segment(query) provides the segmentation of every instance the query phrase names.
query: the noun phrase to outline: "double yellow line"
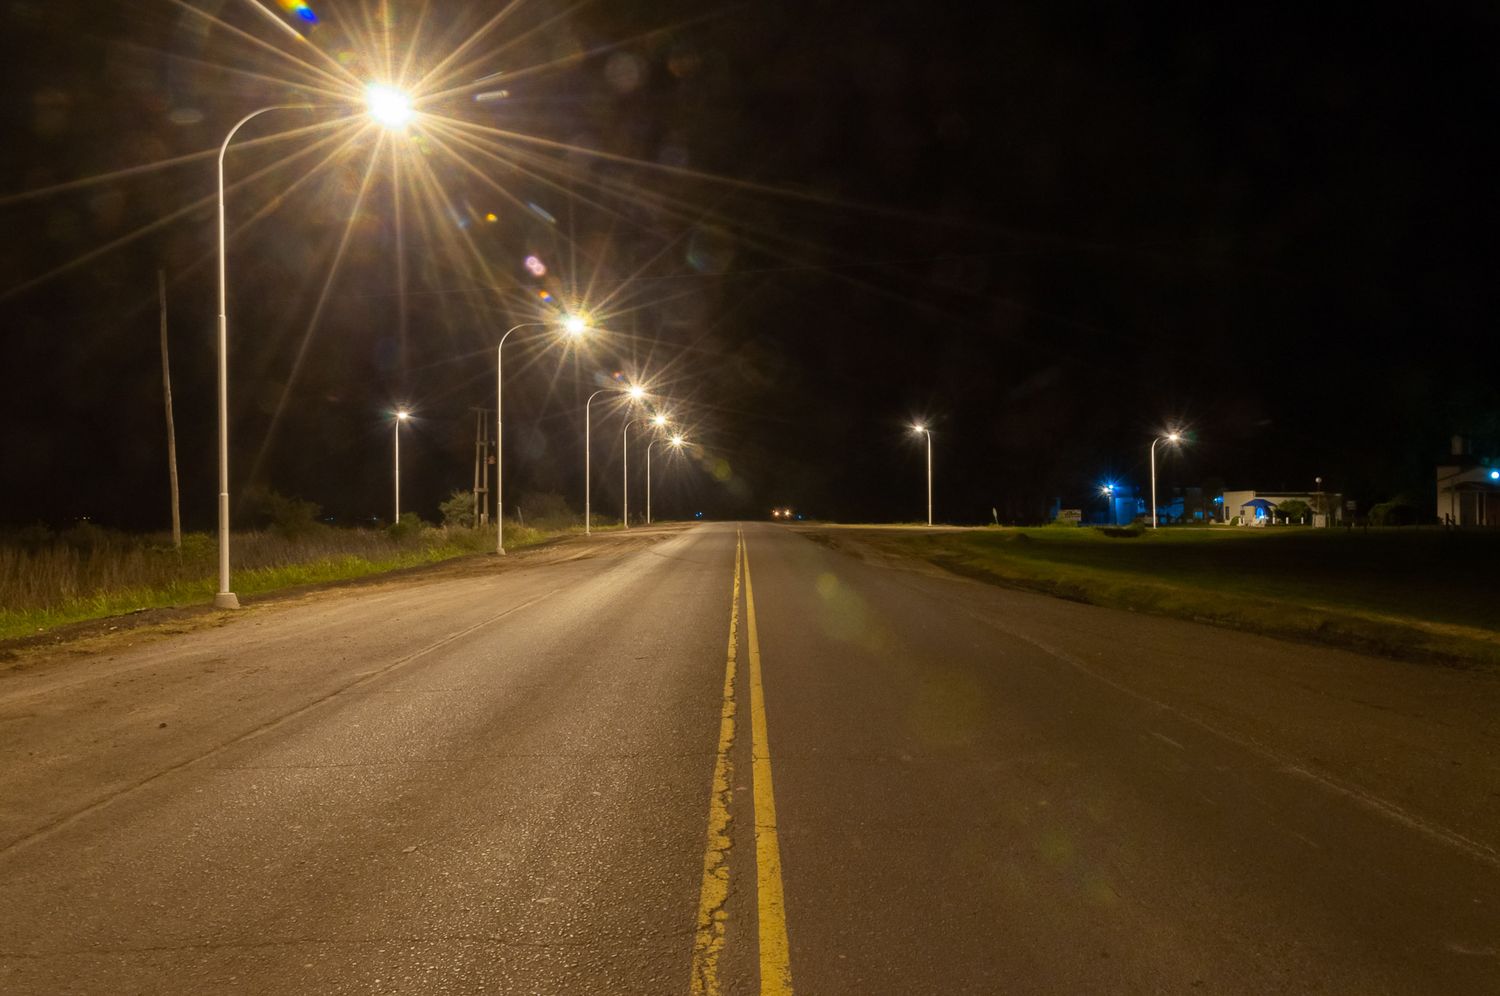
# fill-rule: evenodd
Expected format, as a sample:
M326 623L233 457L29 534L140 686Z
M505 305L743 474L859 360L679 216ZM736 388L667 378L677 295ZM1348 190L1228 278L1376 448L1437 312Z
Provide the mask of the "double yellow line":
M729 884L730 815L737 706L735 698L741 580L743 584L748 637L751 720L751 746L760 980L762 996L791 996L792 991L784 898L756 616L748 554L742 532L737 534L733 590L719 741L715 763L709 811L707 841L693 954L691 989L694 996L718 996L722 991L717 967L724 945Z

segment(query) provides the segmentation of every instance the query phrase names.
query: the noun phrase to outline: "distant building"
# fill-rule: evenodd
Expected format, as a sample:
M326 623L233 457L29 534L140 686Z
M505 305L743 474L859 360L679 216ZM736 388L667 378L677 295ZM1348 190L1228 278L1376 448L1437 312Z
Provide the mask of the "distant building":
M1454 436L1450 461L1436 467L1436 495L1437 521L1442 524L1460 526L1500 526L1500 459L1476 459L1470 454L1467 440L1460 436Z
M1291 501L1299 501L1309 506L1309 524L1316 526L1330 526L1343 522L1345 508L1342 494L1328 491L1307 492L1236 490L1226 490L1222 497L1222 521L1231 522L1238 516L1242 525L1268 525L1285 516L1277 511L1284 504Z

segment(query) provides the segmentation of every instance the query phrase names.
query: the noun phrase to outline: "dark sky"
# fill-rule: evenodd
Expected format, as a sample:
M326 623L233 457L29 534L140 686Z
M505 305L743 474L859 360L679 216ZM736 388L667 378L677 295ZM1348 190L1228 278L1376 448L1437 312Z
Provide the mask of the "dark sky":
M455 87L498 72L500 79L432 99L421 109L472 130L433 130L421 120L398 140L360 136L321 167L328 127L230 153L232 195L230 251L233 493L259 485L313 500L341 519L389 515L391 407L408 403L420 416L403 435L404 505L432 518L441 497L472 482L474 405L493 405L493 344L503 329L577 303L596 308L603 329L587 353L519 332L507 347L507 503L551 489L582 505L582 399L616 372L647 377L703 446L692 459L658 467L658 511L760 516L774 503L842 519L917 519L923 512L921 447L906 427L915 416L933 424L939 518L1035 520L1055 497L1077 505L1107 476L1143 487L1152 432L1181 424L1195 439L1160 466L1165 485L1310 489L1317 475L1367 504L1405 491L1430 504L1432 465L1458 431L1492 454L1500 444L1500 385L1495 332L1500 18L1489 5L1246 5L1225 14L1147 5L861 3L674 3L525 4L459 56ZM275 51L379 78L378 2L314 3L320 22L299 40L245 0L190 0L216 24L175 3L11 0L1 9L0 322L6 345L0 525L76 519L155 529L168 517L154 274L166 268L184 510L189 526L211 525L215 490L213 219L211 156L60 190L55 186L213 149L237 118L264 104L310 99L314 73ZM501 5L432 0L418 35L418 3L392 2L391 50L426 69L473 34ZM596 406L596 509L618 513L620 417ZM340 110L278 112L247 127L238 143L338 118Z

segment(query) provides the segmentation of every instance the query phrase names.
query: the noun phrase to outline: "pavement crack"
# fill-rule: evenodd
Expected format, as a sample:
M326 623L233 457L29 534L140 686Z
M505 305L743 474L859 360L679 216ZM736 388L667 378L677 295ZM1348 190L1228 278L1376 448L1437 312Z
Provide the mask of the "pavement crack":
M714 768L707 825L707 837L692 960L691 992L696 996L716 996L719 992L718 963L724 944L730 889L729 854L733 844L730 808L733 795L734 773L732 755L736 729L735 686L742 555L742 546L737 542L719 738Z

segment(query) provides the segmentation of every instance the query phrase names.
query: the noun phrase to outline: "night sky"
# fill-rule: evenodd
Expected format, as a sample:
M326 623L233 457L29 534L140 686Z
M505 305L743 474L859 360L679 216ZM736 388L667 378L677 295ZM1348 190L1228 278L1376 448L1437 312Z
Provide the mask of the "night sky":
M523 3L446 66L449 94L418 95L423 118L399 136L366 129L312 87L328 75L381 79L380 3L325 0L312 27L271 0L5 1L0 124L0 323L5 345L0 524L94 522L161 529L169 516L155 274L165 268L184 514L188 527L212 525L215 493L213 156L70 187L68 183L213 150L240 116L268 104L315 100L322 110L277 112L245 127L229 160L230 245L232 491L238 501L258 485L315 501L340 522L390 516L392 408L408 404L418 417L402 434L403 506L435 519L441 498L472 483L475 406L493 406L495 340L509 326L588 307L601 327L588 349L566 349L549 331L518 332L506 347L506 503L551 490L582 507L582 399L618 374L645 379L699 446L688 458L656 464L659 515L764 516L773 504L844 520L916 520L925 513L918 417L933 425L939 520L1038 522L1053 500L1082 505L1106 477L1143 487L1152 434L1181 425L1193 442L1160 461L1163 486L1312 490L1315 477L1367 505L1404 492L1431 506L1433 466L1460 432L1483 454L1500 451L1495 239L1500 229L1500 16L1491 5L1242 5L1227 13L1154 5L860 3ZM391 1L390 48L420 76L474 35L502 4ZM618 515L620 413L595 402L595 510Z

